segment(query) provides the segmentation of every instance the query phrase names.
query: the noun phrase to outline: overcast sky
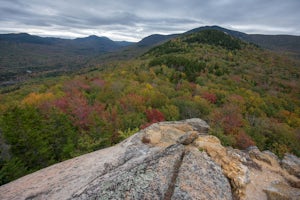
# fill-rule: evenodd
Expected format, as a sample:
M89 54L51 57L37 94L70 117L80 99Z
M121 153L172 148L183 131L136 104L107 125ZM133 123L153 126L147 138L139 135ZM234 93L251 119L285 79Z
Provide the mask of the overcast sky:
M84 37L90 35L106 36L114 40L118 40L137 41L148 35L156 33L165 34L184 32L197 27L208 25L218 25L223 27L248 33L279 34L285 34L300 35L300 0L0 0L0 33L8 33L25 32L36 35L45 36L52 36L66 38Z

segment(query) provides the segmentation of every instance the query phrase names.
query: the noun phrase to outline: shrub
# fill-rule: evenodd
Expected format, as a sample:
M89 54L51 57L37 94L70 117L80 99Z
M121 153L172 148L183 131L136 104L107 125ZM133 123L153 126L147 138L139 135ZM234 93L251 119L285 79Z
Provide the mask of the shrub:
M240 130L238 134L236 135L235 136L236 140L236 144L234 145L240 149L245 149L249 147L250 146L255 146L255 142L251 139L251 137L247 135L244 131Z
M211 134L219 138L221 142L222 145L225 146L233 146L236 142L236 140L234 136L232 135L225 135L223 131L220 127L211 127L210 131L208 132Z
M146 116L148 120L148 123L142 125L141 128L142 129L143 129L151 125L151 124L163 121L165 121L165 116L164 118L163 112L162 114L159 110L155 109L149 109L147 110L146 111Z
M206 92L204 92L202 96L202 97L211 103L214 104L217 102L217 98L215 94Z
M166 120L170 121L174 121L179 119L180 115L178 107L174 105L167 105L162 108L162 112L164 115L166 119Z
M164 121L165 119L164 115L159 110L155 109L148 109L150 110L146 110L146 115L149 122L153 122L154 123Z

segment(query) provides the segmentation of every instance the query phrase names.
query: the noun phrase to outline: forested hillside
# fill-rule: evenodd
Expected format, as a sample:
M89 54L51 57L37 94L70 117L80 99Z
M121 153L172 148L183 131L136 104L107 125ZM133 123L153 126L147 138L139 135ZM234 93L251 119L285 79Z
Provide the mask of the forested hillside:
M73 39L47 38L31 35L24 33L18 34L0 34L0 86L10 85L22 82L33 77L51 77L86 67L86 64L92 57L115 51L131 44L130 42L119 42L113 41L105 37L89 36L89 37Z
M205 27L201 27L193 29L187 32L188 33L192 33L210 29L221 31L230 35L237 38L247 42L250 42L264 48L274 51L278 53L284 54L296 59L300 59L300 36L292 35L274 35L252 34L247 34L242 32L226 29L222 27L216 26L203 26Z
M217 30L204 30L175 38L159 46L153 48L142 56L132 60L111 62L105 65L93 66L91 70L82 74L63 76L27 82L18 90L0 95L0 133L1 139L0 182L4 184L21 176L60 161L115 144L139 130L159 121L184 119L196 117L206 120L211 127L210 133L220 138L224 145L229 145L243 149L255 144L262 150L267 149L272 151L281 157L285 152L290 152L300 156L300 63L296 61L249 44ZM4 89L9 92L9 87Z

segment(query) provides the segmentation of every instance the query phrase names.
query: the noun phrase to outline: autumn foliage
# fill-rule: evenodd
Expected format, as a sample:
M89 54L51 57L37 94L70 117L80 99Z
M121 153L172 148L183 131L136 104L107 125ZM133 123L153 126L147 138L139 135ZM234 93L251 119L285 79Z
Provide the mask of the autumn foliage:
M215 94L207 92L204 92L202 96L202 97L211 103L214 104L217 102L217 98Z
M236 142L235 146L241 149L245 149L251 146L255 146L255 142L243 131L241 131L235 135L236 141Z
M145 124L141 126L141 129L143 129L151 125L151 124L163 121L165 121L165 117L164 117L163 113L156 109L148 109L147 111L146 109L146 114L148 122L148 123Z
M37 106L42 104L42 103L56 98L55 97L52 93L49 92L45 93L37 93L33 92L31 93L22 100L21 104L26 105L37 105Z
M240 109L238 106L230 104L225 104L224 106L216 110L212 113L212 117L213 123L217 124L223 128L225 134L237 134L242 127L244 126L243 117L241 113L240 114Z
M300 120L300 81L299 62L256 47L250 44L240 42L240 48L232 48L232 40L226 40L226 45L215 45L219 40L206 41L200 40L201 34L183 36L156 47L135 59L124 61L116 60L102 64L98 63L94 64L89 63L74 74L41 80L35 80L20 86L0 89L0 134L10 147L7 158L0 158L1 185L25 174L66 159L113 145L128 137L141 128L145 128L154 123L169 120L180 120L190 118L201 118L207 121L211 127L210 133L220 138L223 144L244 149L252 145L257 145L259 149L264 150L268 149L280 156L287 152L293 153L300 156L300 136L299 132ZM219 33L216 38L223 37ZM16 175L15 171L21 172Z

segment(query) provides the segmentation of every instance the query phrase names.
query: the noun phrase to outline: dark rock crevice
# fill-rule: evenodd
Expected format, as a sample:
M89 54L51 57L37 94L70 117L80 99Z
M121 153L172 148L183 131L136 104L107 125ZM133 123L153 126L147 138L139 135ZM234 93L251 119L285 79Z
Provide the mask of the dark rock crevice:
M232 196L233 200L238 200L242 199L240 197L239 191L238 193L239 187L236 185L235 184L233 179L228 177L227 175L226 177L228 180L230 185L231 191Z
M50 190L48 191L43 191L36 194L29 195L29 196L24 199L26 200L41 199L44 199L42 198L46 196L52 191Z
M185 153L185 152L184 150L181 154L180 159L176 161L174 167L172 177L169 184L168 188L164 196L164 200L171 200L172 197L175 189L177 177L178 177L179 171L182 164Z

